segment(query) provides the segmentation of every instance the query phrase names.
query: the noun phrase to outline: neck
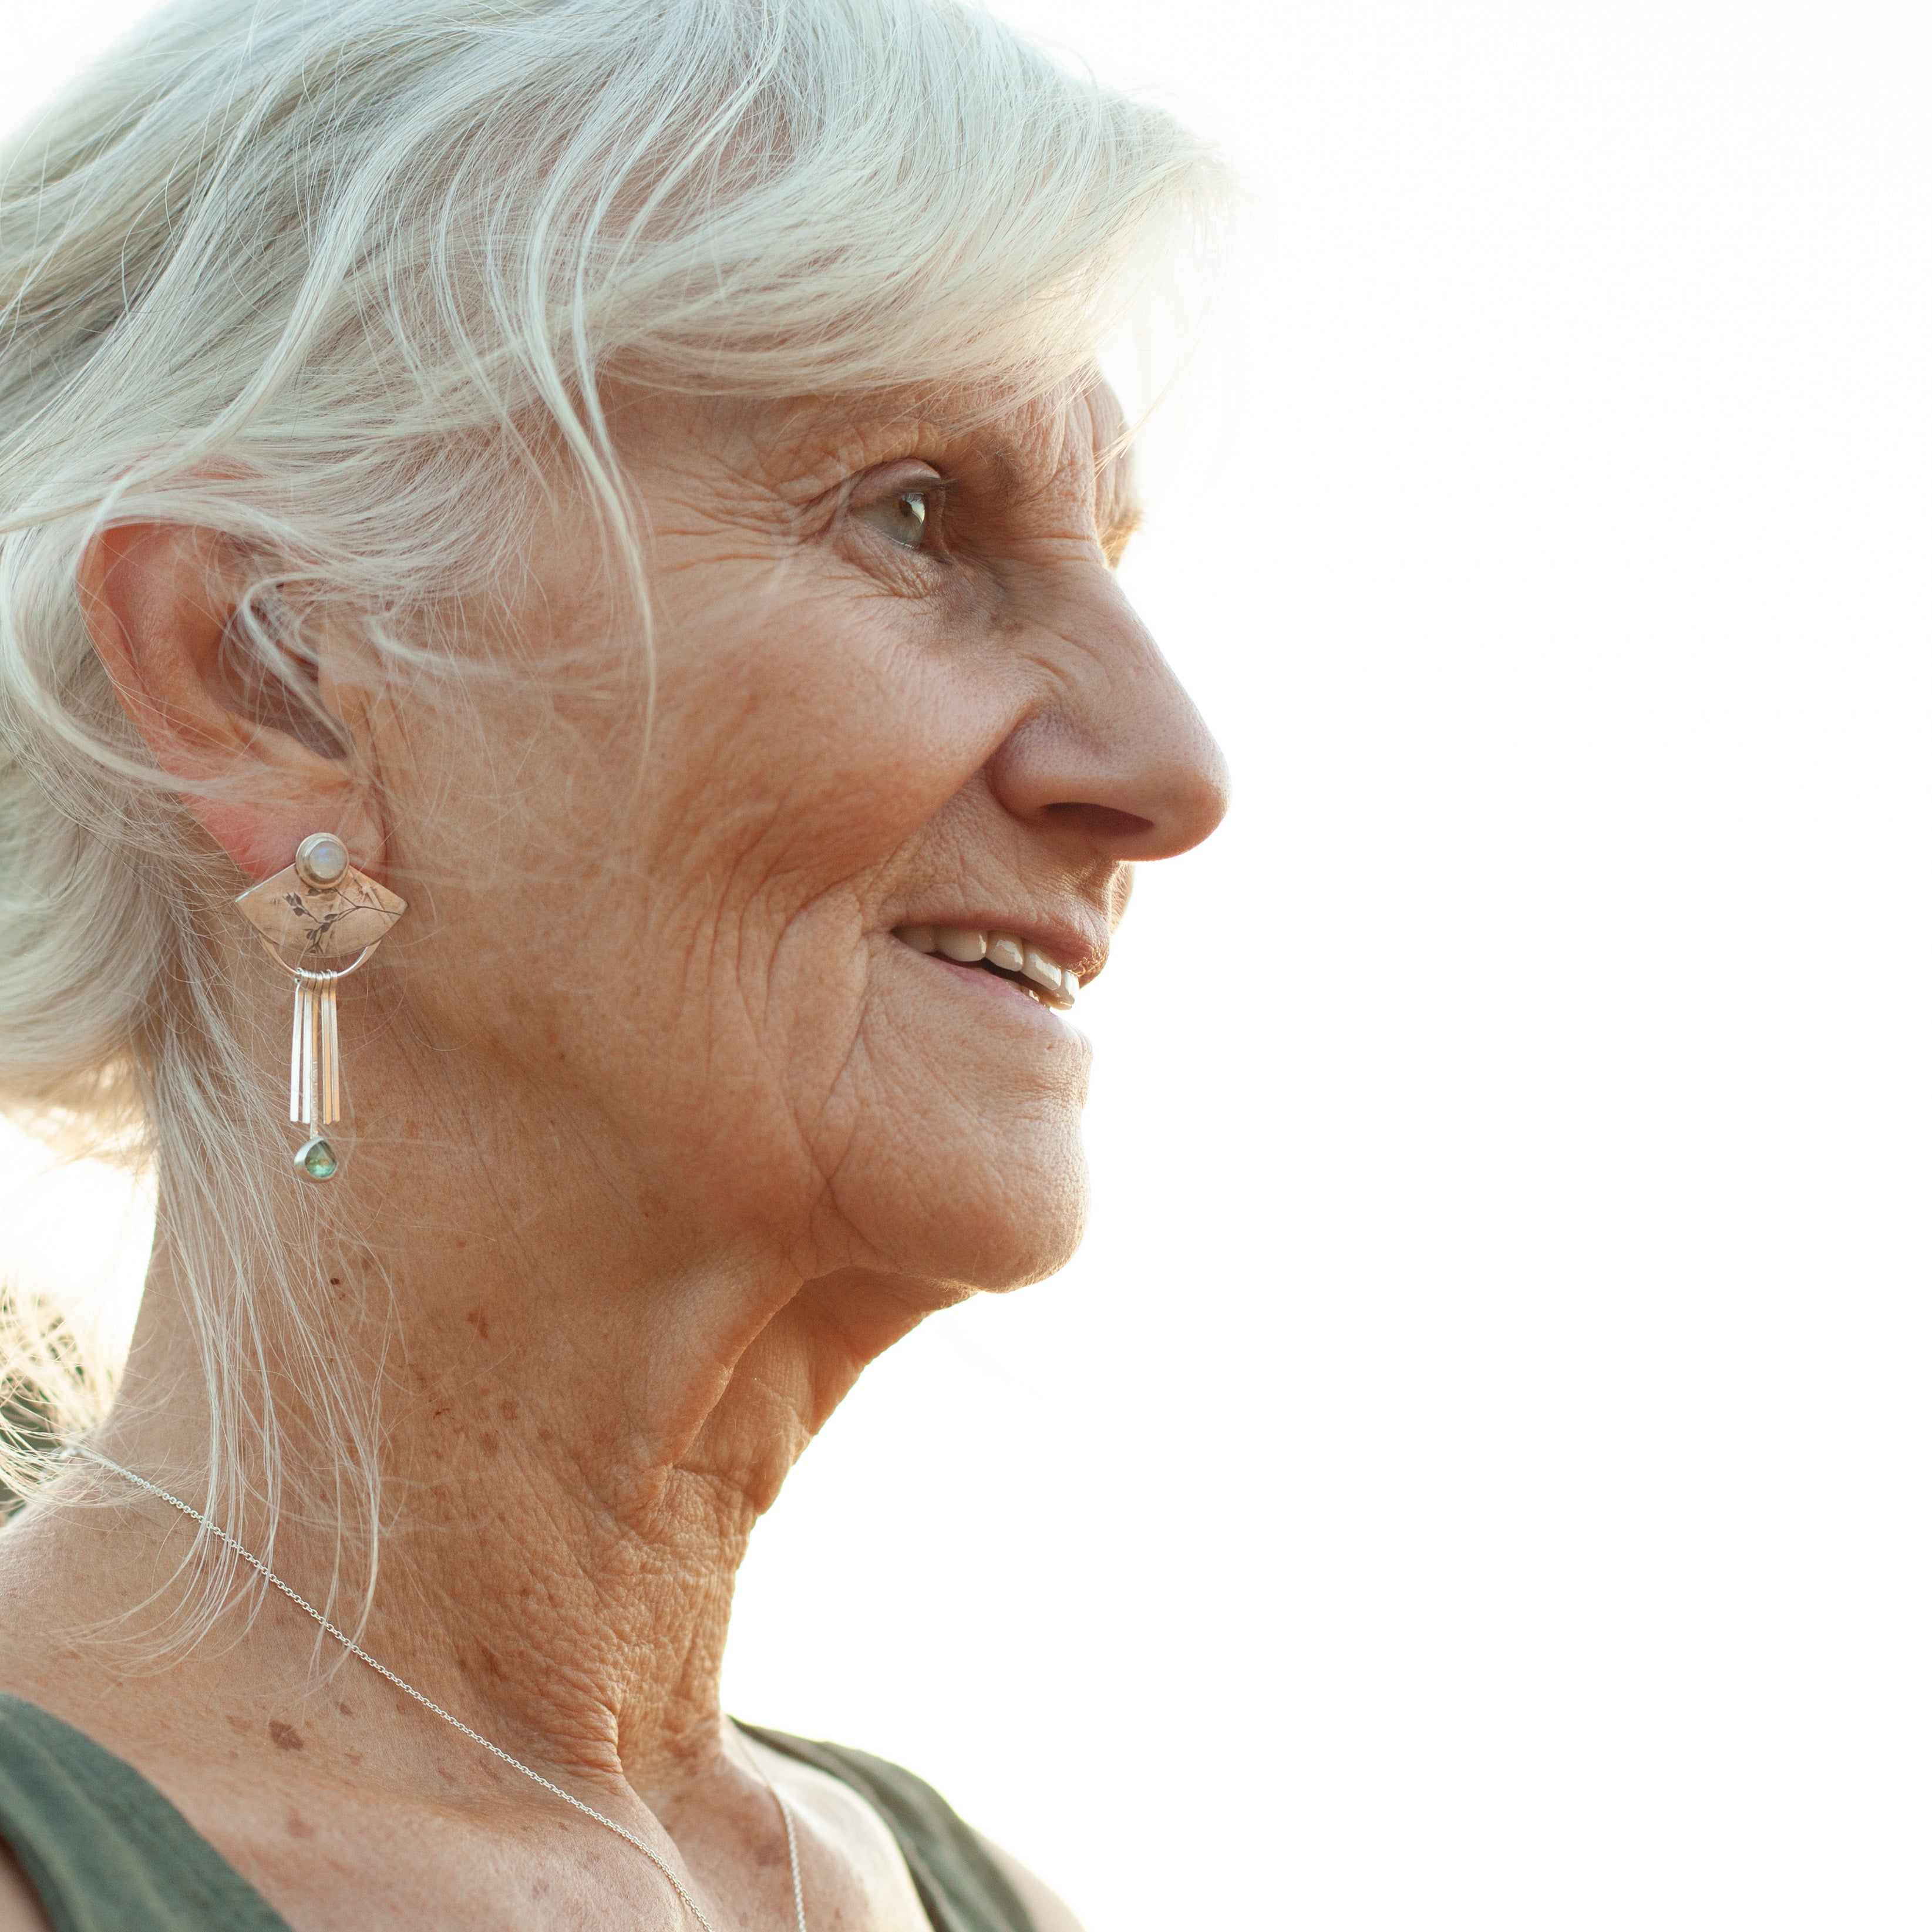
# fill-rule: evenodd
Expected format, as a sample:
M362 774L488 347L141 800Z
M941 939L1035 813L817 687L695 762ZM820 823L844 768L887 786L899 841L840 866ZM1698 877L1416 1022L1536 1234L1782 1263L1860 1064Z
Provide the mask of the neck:
M373 1655L514 1754L556 1778L622 1778L644 1794L675 1784L681 1766L718 1744L720 1667L735 1578L752 1528L806 1445L867 1362L926 1312L909 1284L849 1270L808 1278L753 1246L656 1242L611 1250L609 1220L568 1186L550 1186L514 1203L464 1200L460 1180L449 1176L392 1196L439 1202L434 1226L343 1192L344 1225L384 1227L380 1281L355 1250L323 1251L337 1304L326 1347L380 1385L381 1556L361 1640ZM177 1244L165 1209L127 1385L100 1447L117 1462L148 1476L195 1468L205 1434L182 1394L200 1381ZM298 1355L314 1339L269 1328L264 1340L289 1482L268 1557L278 1575L320 1605L340 1555L328 1488L302 1472L332 1470L327 1432L298 1398ZM315 1633L272 1602L222 1665L274 1677L307 1672ZM265 1520L230 1517L248 1546L262 1550ZM449 1230L514 1228L516 1237L453 1236ZM354 1621L353 1594L335 1597L338 1621ZM151 1579L151 1543L129 1586Z

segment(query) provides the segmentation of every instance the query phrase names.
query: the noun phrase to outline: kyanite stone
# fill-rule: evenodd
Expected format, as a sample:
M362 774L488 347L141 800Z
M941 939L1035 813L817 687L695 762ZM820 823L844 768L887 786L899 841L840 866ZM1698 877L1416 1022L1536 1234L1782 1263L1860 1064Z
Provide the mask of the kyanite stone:
M296 1160L298 1171L304 1178L317 1182L329 1180L338 1171L339 1162L334 1149L326 1138L317 1137L309 1141L296 1153Z

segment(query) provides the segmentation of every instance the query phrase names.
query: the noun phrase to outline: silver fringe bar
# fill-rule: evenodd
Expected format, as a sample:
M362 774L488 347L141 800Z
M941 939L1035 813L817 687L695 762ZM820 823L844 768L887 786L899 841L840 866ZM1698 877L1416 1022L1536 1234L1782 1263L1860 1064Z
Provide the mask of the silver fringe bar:
M296 976L290 1068L290 1120L315 1130L340 1118L340 1081L336 975L317 976L301 974Z
M324 1124L334 1123L340 1117L339 1059L337 988L332 976L322 993L320 1019L322 1070L322 1119Z
M298 974L294 979L294 1000L290 1081L289 1118L291 1123L299 1123L302 1120L304 1046L306 1028L306 992L304 980Z

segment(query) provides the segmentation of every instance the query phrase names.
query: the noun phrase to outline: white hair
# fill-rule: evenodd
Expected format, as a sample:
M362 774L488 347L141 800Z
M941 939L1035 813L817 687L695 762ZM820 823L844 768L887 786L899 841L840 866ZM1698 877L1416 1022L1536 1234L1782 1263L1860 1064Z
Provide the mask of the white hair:
M1226 187L1212 154L1167 114L1066 70L974 7L950 0L179 0L88 73L0 152L0 1100L104 1138L129 1129L154 1168L170 1261L197 1323L209 1420L206 1462L190 1472L212 1514L236 1522L252 1498L272 1526L281 1479L268 1342L294 1343L301 1399L332 1454L334 1493L308 1499L366 1532L371 1579L376 1515L375 1391L350 1385L330 1354L319 1245L275 1249L288 1160L225 985L218 924L236 886L122 714L84 624L76 580L82 550L105 526L136 521L203 526L249 562L235 645L299 697L302 613L349 614L381 664L424 668L439 658L428 610L514 568L532 477L562 461L642 588L634 506L605 430L598 392L610 372L681 393L776 397L994 380L1045 392L1076 372L1154 277L1214 240ZM64 1426L84 1425L88 1398L25 1338L0 1356L0 1394L40 1375ZM28 1443L0 1441L0 1482L30 1482Z

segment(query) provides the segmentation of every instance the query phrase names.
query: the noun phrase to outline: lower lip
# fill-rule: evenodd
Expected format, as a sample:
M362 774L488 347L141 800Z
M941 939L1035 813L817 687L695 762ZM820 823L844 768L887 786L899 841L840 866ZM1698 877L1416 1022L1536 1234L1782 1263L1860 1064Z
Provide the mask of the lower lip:
M942 969L956 981L1023 1008L1044 1020L1059 1021L1063 1016L1002 976L974 965L964 964L947 959L942 955L920 953L896 940L902 952L925 964Z

